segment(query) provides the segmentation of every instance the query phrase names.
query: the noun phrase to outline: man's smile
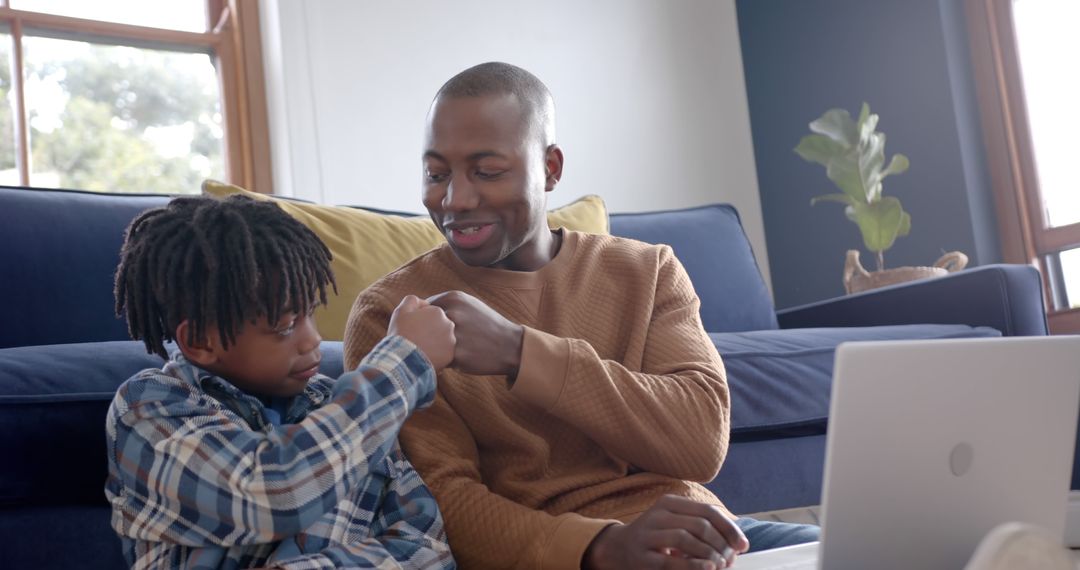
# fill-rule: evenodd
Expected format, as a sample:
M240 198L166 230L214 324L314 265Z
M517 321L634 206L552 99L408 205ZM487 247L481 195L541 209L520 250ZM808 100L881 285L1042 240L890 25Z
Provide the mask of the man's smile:
M486 243L493 233L495 226L493 223L454 223L445 226L445 231L447 238L453 246L462 249L474 249L479 247Z

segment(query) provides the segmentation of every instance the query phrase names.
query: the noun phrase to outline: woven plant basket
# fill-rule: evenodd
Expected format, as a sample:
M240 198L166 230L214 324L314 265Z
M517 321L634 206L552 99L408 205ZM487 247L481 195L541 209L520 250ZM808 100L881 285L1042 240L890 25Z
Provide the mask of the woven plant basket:
M968 257L963 253L956 251L947 253L937 260L933 266L910 266L872 272L868 272L860 263L860 252L856 250L847 250L843 278L844 285L846 292L850 294L914 280L943 276L963 269L968 261Z

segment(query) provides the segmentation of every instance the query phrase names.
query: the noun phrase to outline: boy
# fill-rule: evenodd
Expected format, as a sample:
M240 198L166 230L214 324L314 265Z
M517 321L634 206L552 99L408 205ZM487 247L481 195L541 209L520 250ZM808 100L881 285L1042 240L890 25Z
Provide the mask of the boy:
M309 230L272 203L234 196L221 200L199 197L181 198L136 217L127 230L116 277L117 314L125 314L132 337L143 340L148 350L168 359L163 341L175 340L180 352L161 369L144 370L120 386L107 416L109 476L105 489L128 564L136 568L277 568L281 569L395 567L453 568L441 517L432 496L397 446L396 437L407 415L434 400L436 372L451 362L455 342L452 324L441 310L411 296L396 308L387 335L354 370L335 380L318 374L320 341L310 313L326 300L326 286L335 287L328 248Z

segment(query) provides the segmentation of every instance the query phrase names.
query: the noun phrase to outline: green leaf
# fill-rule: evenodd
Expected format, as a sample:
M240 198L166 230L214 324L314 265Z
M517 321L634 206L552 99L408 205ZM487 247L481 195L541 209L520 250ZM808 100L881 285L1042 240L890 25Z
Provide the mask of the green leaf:
M820 134L811 134L803 137L794 151L805 160L818 163L827 166L829 161L836 155L842 153L845 148L842 144Z
M900 227L897 233L898 237L902 236L906 236L910 233L911 225L911 219L909 213L903 211Z
M880 252L886 250L892 246L902 229L910 230L910 217L902 208L898 199L894 197L885 197L872 204L853 203L855 221L858 225L862 234L865 246L872 252Z
M888 165L882 173L882 178L894 174L899 174L904 172L909 168L910 164L908 158L902 154L894 154Z
M871 133L865 141L860 141L860 152L858 157L860 181L868 203L879 201L881 194L881 169L884 164L884 152L885 136L880 133Z
M837 202L849 205L852 203L852 199L846 194L828 194L826 195L818 196L811 199L811 205L813 206L820 202Z
M836 157L827 164L826 171L827 177L831 180L847 195L857 202L867 203L867 194L864 188L858 165L857 155L851 151L842 156Z
M864 102L857 125L859 134L859 140L861 144L873 133L874 133L879 119L878 115L869 113L869 106Z
M830 109L823 116L809 124L809 128L813 132L824 135L848 148L855 146L858 140L858 132L856 124L846 110L840 109Z

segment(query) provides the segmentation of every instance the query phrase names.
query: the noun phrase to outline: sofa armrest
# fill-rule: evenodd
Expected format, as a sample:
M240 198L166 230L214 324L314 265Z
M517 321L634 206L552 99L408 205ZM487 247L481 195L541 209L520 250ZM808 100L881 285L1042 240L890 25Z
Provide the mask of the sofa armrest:
M912 324L961 324L993 327L1006 336L1046 335L1048 331L1040 274L1033 266L997 264L984 266L951 274L943 277L900 284L782 310L776 313L781 329L817 327L862 326Z

